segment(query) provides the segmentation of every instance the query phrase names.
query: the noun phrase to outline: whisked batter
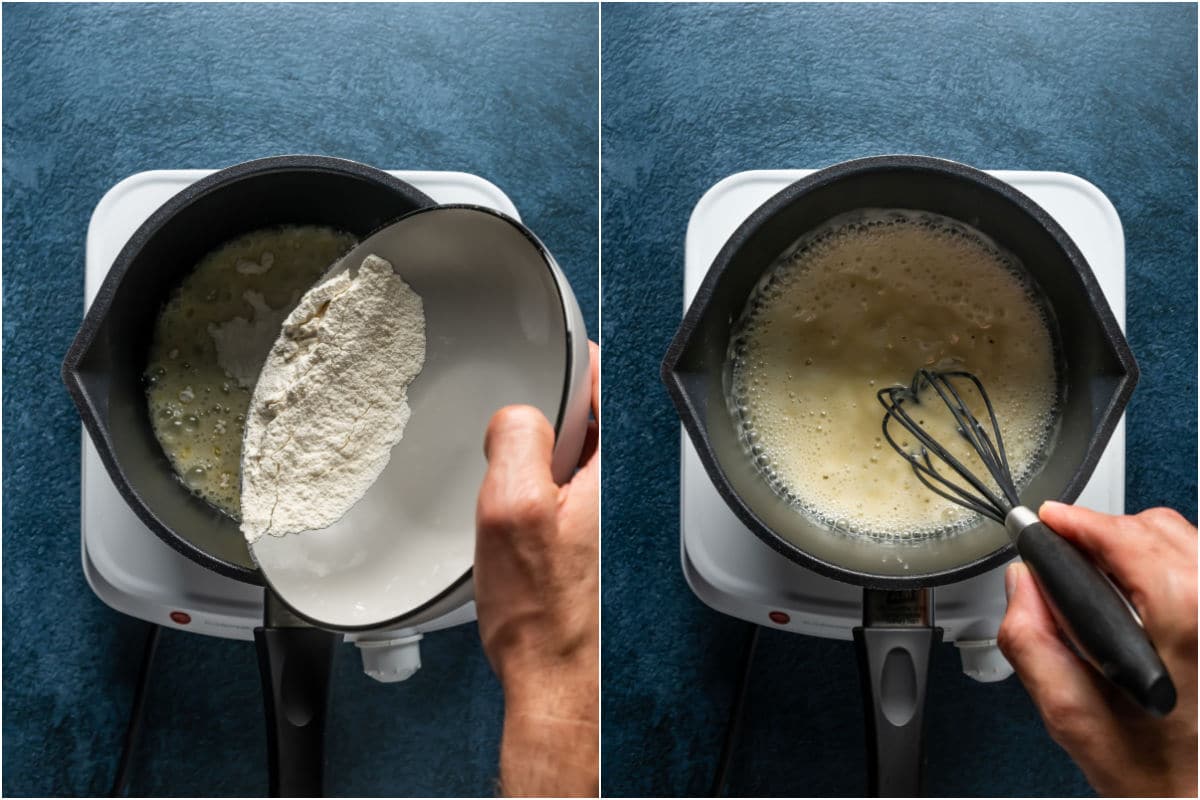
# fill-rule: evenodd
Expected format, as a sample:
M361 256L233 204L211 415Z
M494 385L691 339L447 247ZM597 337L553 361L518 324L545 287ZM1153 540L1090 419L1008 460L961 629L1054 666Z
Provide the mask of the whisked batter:
M965 366L979 376L991 394L1018 485L1036 470L1056 421L1057 379L1051 323L1011 257L978 232L958 222L925 212L871 210L842 215L799 241L780 258L755 289L731 339L727 377L728 400L743 441L772 487L800 510L838 528L883 539L922 540L974 525L975 515L927 491L881 437L882 410L874 394L883 386L910 382L916 368ZM953 431L938 430L933 433L946 442L954 439ZM938 414L928 424L948 424L948 415Z

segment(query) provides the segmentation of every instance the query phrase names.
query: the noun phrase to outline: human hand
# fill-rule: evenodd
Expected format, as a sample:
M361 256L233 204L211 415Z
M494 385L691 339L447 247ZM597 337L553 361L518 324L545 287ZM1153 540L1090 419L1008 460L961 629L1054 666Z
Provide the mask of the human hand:
M1071 650L1026 565L1012 564L1005 575L1009 606L998 635L998 644L1031 695L1052 738L1067 751L1099 794L1111 796L1197 796L1197 529L1175 511L1157 507L1134 516L1113 516L1049 501L1039 509L1039 516L1049 527L1084 550L1121 588L1143 620L1146 632L1170 674L1177 690L1177 706L1161 720L1142 710Z
M479 630L484 650L505 691L505 718L500 771L501 790L508 795L595 796L598 792L599 596L598 592L599 480L598 424L591 421L577 473L560 488L550 475L554 430L541 412L528 406L510 406L495 413L488 427L484 448L489 464L479 496L474 577ZM599 348L590 342L592 413L599 418Z

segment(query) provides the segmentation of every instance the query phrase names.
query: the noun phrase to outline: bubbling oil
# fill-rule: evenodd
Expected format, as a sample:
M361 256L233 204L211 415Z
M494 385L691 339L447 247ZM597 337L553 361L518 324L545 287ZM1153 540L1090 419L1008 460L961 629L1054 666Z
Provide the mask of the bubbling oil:
M257 373L287 314L333 263L356 243L353 236L322 226L285 226L251 232L228 242L204 257L170 297L157 318L144 377L152 427L175 472L190 490L236 520L240 518L240 469L242 433ZM240 347L231 355L227 349L235 344Z
M915 478L909 463L891 449L882 434L883 410L875 395L883 387L910 383L917 368L963 368L979 376L994 405L1013 475L1020 487L1040 465L1057 419L1058 383L1051 321L1015 259L979 232L956 221L930 213L899 210L865 210L837 217L792 245L758 283L731 338L726 375L727 400L744 446L771 487L799 511L835 529L883 540L916 542L951 535L975 525L980 517L935 495ZM936 397L921 394L922 404L910 407L926 429L978 474L987 475L955 430L949 414ZM913 438L895 423L889 430L903 445L917 449ZM986 422L983 404L972 394L967 405Z

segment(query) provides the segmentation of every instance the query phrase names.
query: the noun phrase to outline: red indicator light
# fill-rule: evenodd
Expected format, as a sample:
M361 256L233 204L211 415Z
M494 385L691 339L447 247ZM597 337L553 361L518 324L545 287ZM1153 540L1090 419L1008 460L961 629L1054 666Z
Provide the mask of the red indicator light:
M771 611L769 615L770 620L781 625L787 624L790 620L789 615L781 611Z
M181 625L185 625L190 623L191 619L190 615L181 611L172 611L169 615L173 621Z

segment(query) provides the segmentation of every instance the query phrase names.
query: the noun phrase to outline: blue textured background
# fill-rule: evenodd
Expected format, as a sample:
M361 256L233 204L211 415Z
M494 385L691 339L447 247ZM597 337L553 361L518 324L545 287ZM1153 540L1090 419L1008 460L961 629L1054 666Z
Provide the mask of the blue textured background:
M658 365L680 316L684 234L691 209L706 189L727 174L751 168L813 168L860 156L896 152L933 154L988 168L1058 170L1079 174L1107 192L1123 219L1128 249L1128 335L1143 370L1128 416L1127 506L1132 510L1162 503L1196 516L1196 6L901 6L605 6L603 10L604 508L603 524L604 680L603 786L608 795L700 794L709 787L747 625L707 609L692 596L680 572L678 546L678 422L657 377ZM733 793L743 795L853 795L865 791L858 679L850 644L764 631L753 673L744 733L729 780ZM1047 737L1016 678L997 685L978 685L963 676L951 645L936 653L928 715L929 792L942 795L1073 795L1089 792L1080 774Z
M144 624L107 610L86 587L79 565L79 421L57 374L81 316L85 232L91 209L108 188L130 173L153 168L215 168L262 156L293 152L333 154L385 168L461 170L480 174L504 189L568 273L592 331L597 325L597 9L592 6L5 6L3 14L3 202L4 222L3 791L5 795L102 794L111 782L137 670ZM500 692L479 647L474 625L428 636L423 644L425 668L402 686L380 686L361 673L354 648L342 647L337 661L330 728L328 790L341 795L491 795L501 714ZM150 795L255 795L266 791L264 732L253 645L167 631L162 640L131 790Z

